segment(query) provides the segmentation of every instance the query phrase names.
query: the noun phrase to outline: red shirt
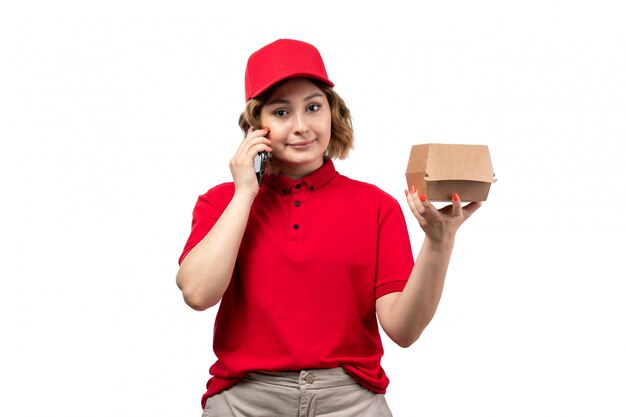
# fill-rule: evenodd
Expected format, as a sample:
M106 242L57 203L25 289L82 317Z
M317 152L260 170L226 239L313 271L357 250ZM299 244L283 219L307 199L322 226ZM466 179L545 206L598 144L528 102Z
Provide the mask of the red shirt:
M218 360L210 369L211 376L201 403L203 407L207 398L232 386L247 373L260 370L277 371L342 367L362 385L375 392L385 393L389 381L380 363L383 351L374 304L377 298L392 292L402 291L414 264L407 228L401 208L395 199L375 186L347 178L336 171L333 162L328 159L321 168L300 180L292 180L282 175L264 175L264 182L252 206L231 282L220 303L214 327L214 351ZM193 212L192 231L179 261L208 233L234 195L234 183L224 183L213 188L199 198Z

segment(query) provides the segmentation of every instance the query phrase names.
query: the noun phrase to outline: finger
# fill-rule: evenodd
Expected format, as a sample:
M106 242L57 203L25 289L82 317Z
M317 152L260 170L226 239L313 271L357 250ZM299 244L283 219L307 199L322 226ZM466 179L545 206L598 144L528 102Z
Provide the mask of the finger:
M258 149L257 145L264 144L268 147L271 143L271 139L267 137L268 130L260 129L262 130L252 131L244 138L239 147L237 152L242 153L247 155L252 148ZM270 151L266 149L261 149L256 151L259 152L263 150Z
M474 213L482 206L482 202L472 202L463 207L463 212L464 216L466 219L468 218Z
M231 165L238 166L253 166L253 159L258 153L264 151L270 153L272 152L271 141L264 137L257 137L256 139L242 142L233 156L231 160Z
M244 143L250 139L251 137L252 132L254 132L254 130L252 126L250 126L247 130L246 134L244 135L242 139L242 143Z
M456 193L452 193L452 217L461 217L463 214L462 205L460 196Z
M262 136L266 136L269 132L269 128L265 128L256 130L254 128L250 127L242 141L242 142L246 142Z
M425 224L425 220L419 212L424 210L424 209L419 198L415 199L415 193L411 191L405 190L406 199L408 204L411 211L417 219L420 224ZM415 187L411 187L412 190Z
M438 222L442 219L438 209L432 204L428 201L427 197L423 194L419 193L414 189L413 196L417 203L420 208L419 212L422 217L428 222Z
M418 192L418 190L414 187L412 187L411 197L416 207L417 215L418 219L421 226L424 227L430 224L439 223L442 219L438 209L428 201L427 197L423 194Z
M407 202L412 213L414 214L418 214L418 210L416 206L416 204L413 198L413 196L411 192L407 190L405 190L405 194Z
M237 153L233 159L237 165L249 166L253 166L254 162L254 157L259 153L264 151L270 153L274 150L266 143L257 143L251 145L246 149L244 149Z
M426 198L423 194L419 192L415 186L411 186L411 190L410 195L412 199L419 214L424 214L427 209L428 204L426 200Z

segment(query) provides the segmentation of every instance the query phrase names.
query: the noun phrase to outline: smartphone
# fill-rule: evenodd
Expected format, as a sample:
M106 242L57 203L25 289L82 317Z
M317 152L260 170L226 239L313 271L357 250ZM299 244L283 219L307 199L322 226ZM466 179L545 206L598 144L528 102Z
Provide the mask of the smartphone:
M259 187L262 185L262 179L265 169L266 162L268 158L268 152L263 151L258 153L254 158L254 168L256 175Z

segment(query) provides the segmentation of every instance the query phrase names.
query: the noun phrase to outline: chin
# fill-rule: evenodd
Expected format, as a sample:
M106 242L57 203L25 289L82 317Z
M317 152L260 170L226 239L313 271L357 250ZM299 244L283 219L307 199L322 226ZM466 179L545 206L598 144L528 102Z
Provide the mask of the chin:
M277 158L273 158L274 164L279 170L283 167L304 167L310 165L316 165L319 163L320 167L324 161L323 154L321 155L308 158L300 157L302 158L283 158L285 159Z

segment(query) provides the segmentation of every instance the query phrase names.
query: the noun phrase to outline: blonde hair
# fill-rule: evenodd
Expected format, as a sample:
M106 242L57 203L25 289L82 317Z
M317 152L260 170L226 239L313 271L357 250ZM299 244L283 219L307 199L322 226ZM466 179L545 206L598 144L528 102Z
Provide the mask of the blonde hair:
M326 157L332 159L344 159L348 157L350 150L354 148L354 143L352 121L350 111L341 97L329 86L323 83L313 79L308 79L312 82L325 94L329 103L331 112L331 135L329 144L326 153ZM272 86L272 87L257 97L249 99L246 104L245 109L239 116L239 125L245 137L249 128L259 129L263 127L260 120L261 110L273 94L286 80L284 80Z

